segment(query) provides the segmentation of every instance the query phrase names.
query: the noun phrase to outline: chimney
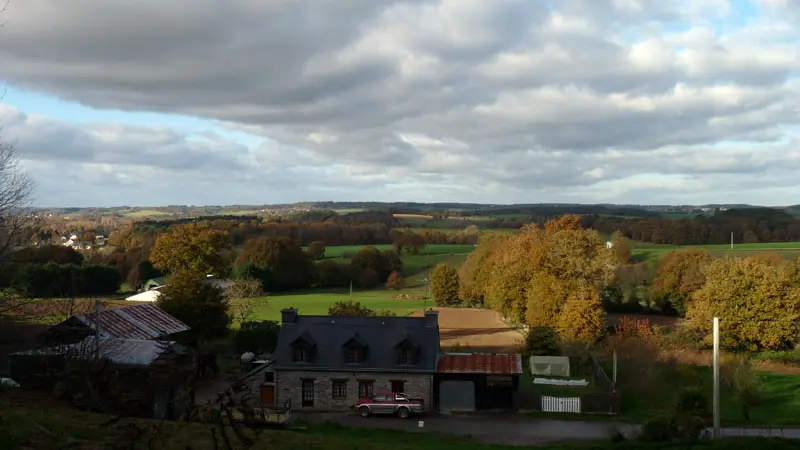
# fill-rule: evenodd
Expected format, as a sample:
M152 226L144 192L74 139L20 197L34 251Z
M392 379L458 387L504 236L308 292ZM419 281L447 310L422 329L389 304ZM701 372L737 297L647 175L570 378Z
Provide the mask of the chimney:
M425 326L428 327L438 327L438 320L439 312L432 310L427 310L424 312Z
M296 323L298 315L298 310L293 308L289 308L281 310L281 315L282 323Z

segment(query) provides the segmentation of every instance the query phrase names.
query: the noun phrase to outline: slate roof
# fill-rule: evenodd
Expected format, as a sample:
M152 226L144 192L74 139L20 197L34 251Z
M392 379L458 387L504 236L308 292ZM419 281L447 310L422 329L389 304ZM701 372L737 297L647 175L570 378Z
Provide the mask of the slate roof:
M437 373L461 373L484 374L501 374L505 375L512 374L522 374L522 357L518 354L483 354L450 353L440 356L437 366Z
M309 316L297 315L293 322L288 320L284 311L284 317L275 352L274 370L313 370L334 371L419 372L431 373L435 372L440 350L438 320L436 315L425 317L357 317L333 316ZM368 346L362 362L355 364L345 363L344 345L355 338ZM311 343L315 346L310 362L293 362L293 344L300 338ZM399 364L396 349L404 340L417 347L418 354L413 364Z
M153 304L139 304L139 305L105 310L100 312L100 329L102 337L108 337L132 339L153 339L189 330L189 326L168 314ZM96 326L96 312L71 318L94 330Z

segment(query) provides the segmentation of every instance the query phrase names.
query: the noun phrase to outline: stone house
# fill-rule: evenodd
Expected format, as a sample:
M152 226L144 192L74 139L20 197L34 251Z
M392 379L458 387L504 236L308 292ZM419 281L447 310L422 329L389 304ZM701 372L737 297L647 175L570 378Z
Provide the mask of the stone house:
M347 410L359 399L381 391L403 392L415 397L422 397L428 405L432 405L434 391L433 380L440 354L438 312L426 311L423 317L388 317L300 316L297 309L283 309L282 324L274 356L275 361L271 368L274 372L275 405L290 401L293 409Z

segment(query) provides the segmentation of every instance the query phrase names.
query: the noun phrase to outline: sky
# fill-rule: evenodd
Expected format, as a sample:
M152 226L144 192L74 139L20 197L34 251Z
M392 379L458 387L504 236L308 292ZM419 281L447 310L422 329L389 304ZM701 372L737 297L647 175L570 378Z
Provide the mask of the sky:
M13 144L35 185L37 206L201 205L262 204L308 201L387 201L506 203L752 204L787 205L800 202L800 0L372 0L138 0L134 2L83 0L12 0L0 17L0 85L6 89L0 104L0 139Z

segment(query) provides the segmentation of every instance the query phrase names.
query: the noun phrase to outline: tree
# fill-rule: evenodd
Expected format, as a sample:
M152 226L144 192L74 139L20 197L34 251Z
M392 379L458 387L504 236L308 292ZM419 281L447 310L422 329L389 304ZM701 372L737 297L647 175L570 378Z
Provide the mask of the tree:
M233 320L241 325L249 319L255 311L256 303L255 298L260 297L264 295L262 281L254 278L242 278L234 281L224 288L224 294L229 303L230 314Z
M598 293L612 282L615 267L613 255L595 231L581 229L575 219L561 218L546 225L544 229L537 226L526 226L521 233L504 241L484 263L488 270L485 275L486 283L484 290L486 304L511 320L535 326L557 326L557 318L566 300L566 293L574 289L593 290Z
M362 305L360 302L356 302L352 300L346 301L337 301L328 311L328 315L335 316L375 316L375 311Z
M453 267L444 263L440 263L434 269L431 274L430 283L431 293L438 306L450 306L459 304L459 279L457 270Z
M209 226L193 223L179 225L174 225L166 232L158 236L150 255L150 260L155 268L173 274L186 273L192 276L200 276L205 277L210 274L219 277L226 276L229 271L229 262L223 255L223 251L230 250L230 244L226 232L210 228Z
M405 280L402 276L399 271L393 271L388 278L385 286L389 289L397 290L402 288L405 284Z
M262 286L261 281L253 278L242 278L232 282L224 288L225 295L229 300L238 299L246 299L260 297L264 295L264 292Z
M85 259L82 254L71 247L60 245L45 245L40 247L30 247L24 248L14 253L10 258L11 262L19 264L31 263L36 264L54 263L61 264L72 264L81 265Z
M549 234L554 234L560 231L579 231L584 229L582 224L581 217L577 215L563 215L563 216L550 220L545 224L545 231Z
M360 271L357 276L356 283L360 288L367 289L372 288L376 286L380 283L379 277L376 271L369 268L367 268Z
M533 327L527 333L525 341L525 346L522 353L526 360L531 356L559 356L561 353L558 343L559 337L554 329L547 327Z
M155 268L149 260L141 260L129 271L125 281L134 289L138 290L147 280L163 276L163 273Z
M488 283L488 277L490 273L491 266L489 262L495 252L502 244L508 240L509 236L505 234L493 232L489 232L481 235L474 251L469 254L466 260L459 270L459 296L464 304L471 305L480 306L484 305L485 288Z
M329 260L325 260L315 265L315 285L319 287L347 287L354 278L350 264L339 263Z
M800 286L792 271L784 267L762 262L756 258L741 259L728 257L714 260L704 268L705 284L693 294L687 313L690 328L701 334L705 344L711 343L712 317L720 317L720 344L726 349L751 351L788 349L798 344L797 325L800 321Z
M257 354L265 352L274 352L277 342L280 329L280 324L274 321L246 321L241 324L240 328L236 333L233 340L237 352L243 353L249 351Z
M236 265L252 264L269 271L277 289L292 289L309 287L313 279L313 261L297 242L285 237L268 237L264 236L248 240L245 244Z
M758 375L752 366L752 362L749 356L745 355L736 355L723 362L722 367L722 374L723 382L728 386L737 402L741 405L744 420L750 421L750 410L763 402L764 398L763 386Z
M626 265L631 263L631 251L628 239L623 235L621 231L617 230L611 235L612 252L617 263L621 265Z
M224 336L227 334L231 319L228 313L228 302L222 290L205 281L205 276L192 275L190 272L180 271L170 277L170 282L162 289L158 301L158 306L169 314L189 325L199 338L209 340Z
M705 282L704 268L712 261L711 255L706 250L692 249L680 251L671 251L663 257L658 268L653 288L655 294L664 298L672 308L682 315L686 314L692 294L703 286Z
M606 328L606 315L599 295L596 290L587 287L574 290L569 293L558 318L558 334L567 339L590 342L594 341L602 336Z
M314 241L309 244L307 251L313 260L322 260L325 258L326 244L322 241Z
M32 210L34 183L21 168L19 156L11 143L0 141L0 263L6 262L15 249L22 245L27 238L33 231L37 230L40 223L39 219Z
M351 259L351 265L357 273L361 273L365 270L369 269L375 272L379 282L384 282L393 270L402 271L402 264L397 253L392 251L381 252L376 248L372 246L361 248Z

